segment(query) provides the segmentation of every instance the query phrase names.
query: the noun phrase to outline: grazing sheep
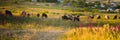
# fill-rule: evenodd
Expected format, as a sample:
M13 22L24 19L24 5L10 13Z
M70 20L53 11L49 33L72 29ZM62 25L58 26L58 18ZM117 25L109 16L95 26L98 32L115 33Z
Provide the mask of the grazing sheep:
M38 12L37 17L40 17L40 14Z
M69 19L67 15L65 15L61 17L63 18L61 19L68 20Z
M89 16L90 19L94 19L94 16L92 15Z
M63 17L62 15L62 19L68 19L67 15L64 15Z
M97 15L97 19L101 19L101 16L99 15Z
M120 20L120 15L119 18Z
M68 14L68 20L69 18L72 22L74 19L74 15Z
M7 10L5 12L6 16L13 16L11 11Z
M42 18L48 18L48 15L45 13L43 13L42 16Z
M79 18L79 16L74 16L69 14L67 15L63 15L62 18L63 20L67 20L76 21L80 21Z
M105 15L105 19L109 19L111 18L107 15Z
M26 11L22 11L21 16L26 16Z
M113 19L117 19L117 15L115 15Z
M75 16L74 19L74 21L80 21L79 16Z
M72 17L72 15L65 15L61 17L63 18L61 19L66 20L73 20Z
M115 9L114 13L115 12L118 12L116 13L120 12L120 9Z
M29 14L28 12L27 17L30 17L30 13Z

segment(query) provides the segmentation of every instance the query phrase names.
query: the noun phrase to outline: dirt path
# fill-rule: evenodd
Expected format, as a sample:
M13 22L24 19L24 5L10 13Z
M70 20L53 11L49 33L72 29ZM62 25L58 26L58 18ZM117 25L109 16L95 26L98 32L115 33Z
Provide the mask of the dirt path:
M8 39L11 39L12 40L12 37L14 39L15 38L19 40L57 40L59 36L63 35L63 32L64 34L67 30L59 28L51 27L46 27L48 28L38 29L23 29L19 30L15 29L17 30L4 29L0 29L1 30L0 33L0 40L3 40L7 38ZM4 38L5 36L6 38Z
M37 34L30 39L32 40L57 40L58 36L61 36L65 31L52 30L48 30L50 31L40 31L36 33Z

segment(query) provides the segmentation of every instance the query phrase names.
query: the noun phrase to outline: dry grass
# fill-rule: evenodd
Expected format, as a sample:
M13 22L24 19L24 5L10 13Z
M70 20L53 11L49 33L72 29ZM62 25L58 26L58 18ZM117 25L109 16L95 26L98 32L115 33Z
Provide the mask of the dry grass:
M86 28L77 28L81 25L79 24L80 22L76 22L65 20L61 20L61 16L65 14L66 13L70 14L73 13L80 13L85 15L86 16L81 16L80 18L81 22L82 22L85 23L83 22L88 21L88 15L93 14L90 12L73 12L66 10L49 9L45 8L35 8L29 7L19 6L1 6L0 8L3 8L4 7L5 9L0 9L1 12L2 10L3 14L5 10L7 9L12 11L13 15L18 16L18 19L11 18L7 17L9 18L5 21L7 21L4 25L0 25L0 28L2 28L6 30L1 30L0 33L5 35L0 35L0 39L3 40L58 40L56 39L61 40L120 40L120 35L118 31L114 32L112 32L108 30L106 32L105 28L106 29L110 26L106 25L108 26L104 26L104 28L95 28L93 27L92 29L88 28L84 27ZM20 17L20 13L24 10L28 12L28 13L36 15L37 13L41 13L40 14L45 12L46 13L48 14L49 18L47 19L42 19L41 17L39 18L32 16L30 18L26 18ZM112 20L114 14L108 14L112 17L108 20L105 20L104 17L105 14L97 13L97 12L94 14L98 14L102 15L102 19L98 20L97 20L95 16L95 19L92 19L93 22L98 22L113 23L118 23L120 22L119 19L115 20ZM58 37L63 35L64 32L66 34L61 38L59 39ZM9 33L13 34L12 36L10 35L6 35ZM5 33L6 31L10 31L6 33ZM95 30L97 29L100 31ZM103 24L105 23L100 23L102 24ZM99 23L95 23L98 24L99 24ZM26 31L21 31L24 30ZM9 36L11 37L8 37Z
M109 24L105 24L104 27L94 28L95 27L91 28L76 28L69 31L65 33L65 35L59 40L120 40L120 34L118 30L113 28L111 30Z

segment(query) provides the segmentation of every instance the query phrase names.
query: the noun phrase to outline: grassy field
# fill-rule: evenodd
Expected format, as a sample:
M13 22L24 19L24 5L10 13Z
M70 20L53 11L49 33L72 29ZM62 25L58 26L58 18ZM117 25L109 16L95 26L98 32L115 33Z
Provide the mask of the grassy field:
M89 11L81 12L73 12L70 10L74 10L70 7L60 7L57 5L53 3L53 5L49 4L51 5L48 6L49 3L29 3L28 5L24 4L20 5L19 3L19 5L15 4L9 5L11 4L4 5L0 5L0 12L5 13L4 11L6 10L10 10L13 14L14 15L13 17L1 16L0 17L0 40L119 40L120 38L120 34L116 27L118 27L119 23L120 23L119 19L117 19L113 20L113 16L117 14L119 17L120 15L116 13L111 14L113 13L100 13L96 11L94 12L87 12ZM63 20L62 21L61 16L65 14L76 14L81 15L80 18L80 22L76 22L68 20ZM48 18L46 19L44 19L40 17L36 17L36 14L39 13L41 17L42 12L43 13L47 13L48 14ZM24 17L20 16L20 15L23 10L27 11L26 12L31 14L31 16L29 17ZM88 19L88 16L93 14L96 15L101 15L102 18L98 20L96 16L94 19ZM104 17L105 15L109 15L110 17L110 19L105 19ZM73 8L76 9L81 9L83 8ZM112 31L114 30L115 27L116 29L116 31ZM113 27L112 29L108 29L111 27ZM84 10L84 8L82 9Z

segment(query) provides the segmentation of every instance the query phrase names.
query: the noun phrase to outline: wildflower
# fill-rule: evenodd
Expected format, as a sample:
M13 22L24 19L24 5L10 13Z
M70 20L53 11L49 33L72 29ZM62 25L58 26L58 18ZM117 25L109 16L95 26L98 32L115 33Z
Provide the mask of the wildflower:
M82 28L83 25L82 24L81 22L79 27Z
M120 30L120 25L118 25L118 30Z

